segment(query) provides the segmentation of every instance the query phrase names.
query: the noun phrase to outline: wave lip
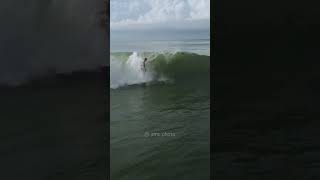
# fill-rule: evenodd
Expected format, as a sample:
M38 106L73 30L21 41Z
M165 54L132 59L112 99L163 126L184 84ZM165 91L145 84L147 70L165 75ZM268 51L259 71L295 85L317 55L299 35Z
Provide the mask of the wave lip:
M118 56L111 56L110 59L110 88L115 89L119 87L128 85L139 84L152 81L153 77L150 71L143 72L142 67L143 60L141 56L139 56L137 52L133 52L130 56L127 57L127 59L121 59L124 57ZM123 54L121 55L125 56L127 55Z
M210 65L210 56L195 54L196 53L178 52L159 52L155 53L149 52L144 52L140 53L136 52L119 52L115 53L111 53L110 62L110 89L116 89L120 87L138 84L148 83L155 82L174 82L189 81L193 79L204 78L207 76L209 79ZM144 72L142 67L144 58L149 59L146 63L146 71Z

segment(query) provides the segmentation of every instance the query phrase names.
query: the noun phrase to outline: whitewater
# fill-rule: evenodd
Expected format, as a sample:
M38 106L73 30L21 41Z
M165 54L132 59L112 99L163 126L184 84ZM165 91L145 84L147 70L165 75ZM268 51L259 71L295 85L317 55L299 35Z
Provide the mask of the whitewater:
M143 57L136 52L134 52L126 59L122 59L122 57L120 56L111 55L110 60L110 66L113 68L110 68L110 88L114 89L122 86L129 85L145 83L154 80L154 75L152 71L151 72L147 65L147 67L146 71L143 71L142 67L143 61Z

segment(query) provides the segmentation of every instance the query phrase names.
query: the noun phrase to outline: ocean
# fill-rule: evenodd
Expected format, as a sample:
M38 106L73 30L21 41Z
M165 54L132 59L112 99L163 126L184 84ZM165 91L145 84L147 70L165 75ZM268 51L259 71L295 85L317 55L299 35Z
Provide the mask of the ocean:
M110 68L110 155L111 176L112 180L176 179L203 179L210 179L210 57L209 38L188 38L184 39L162 40L135 40L129 41L123 40L111 41ZM146 70L142 69L143 59L147 57Z
M69 1L59 0L34 0L30 1L10 0L2 0L0 4L0 19L2 23L0 30L0 137L1 142L0 149L0 179L65 180L77 179L104 180L108 177L107 165L108 157L106 153L109 149L107 145L109 130L108 126L109 112L109 95L104 92L109 78L109 60L107 54L109 37L106 31L107 23L103 23L107 14L106 8L103 4L104 0L73 0Z

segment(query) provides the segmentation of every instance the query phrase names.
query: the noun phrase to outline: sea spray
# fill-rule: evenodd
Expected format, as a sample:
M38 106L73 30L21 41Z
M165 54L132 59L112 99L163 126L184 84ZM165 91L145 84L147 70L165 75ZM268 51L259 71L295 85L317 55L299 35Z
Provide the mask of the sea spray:
M126 61L122 61L118 59L113 56L111 56L110 61L111 71L110 78L110 87L114 89L119 87L128 85L139 84L149 82L153 80L152 72L148 70L144 71L142 67L143 63L143 57L139 56L137 52L133 52L128 58Z

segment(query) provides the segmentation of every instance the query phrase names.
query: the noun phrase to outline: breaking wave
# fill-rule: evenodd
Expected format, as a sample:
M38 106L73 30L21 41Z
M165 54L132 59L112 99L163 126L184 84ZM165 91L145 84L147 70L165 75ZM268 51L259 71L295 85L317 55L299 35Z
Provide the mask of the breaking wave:
M210 56L195 54L196 53L176 52L156 53L120 52L115 53L111 53L110 62L110 88L114 89L125 86L132 85L159 82L170 82L177 83L175 82L198 80L202 78L209 78L210 68ZM146 63L146 71L144 71L142 66L144 58L148 59Z

